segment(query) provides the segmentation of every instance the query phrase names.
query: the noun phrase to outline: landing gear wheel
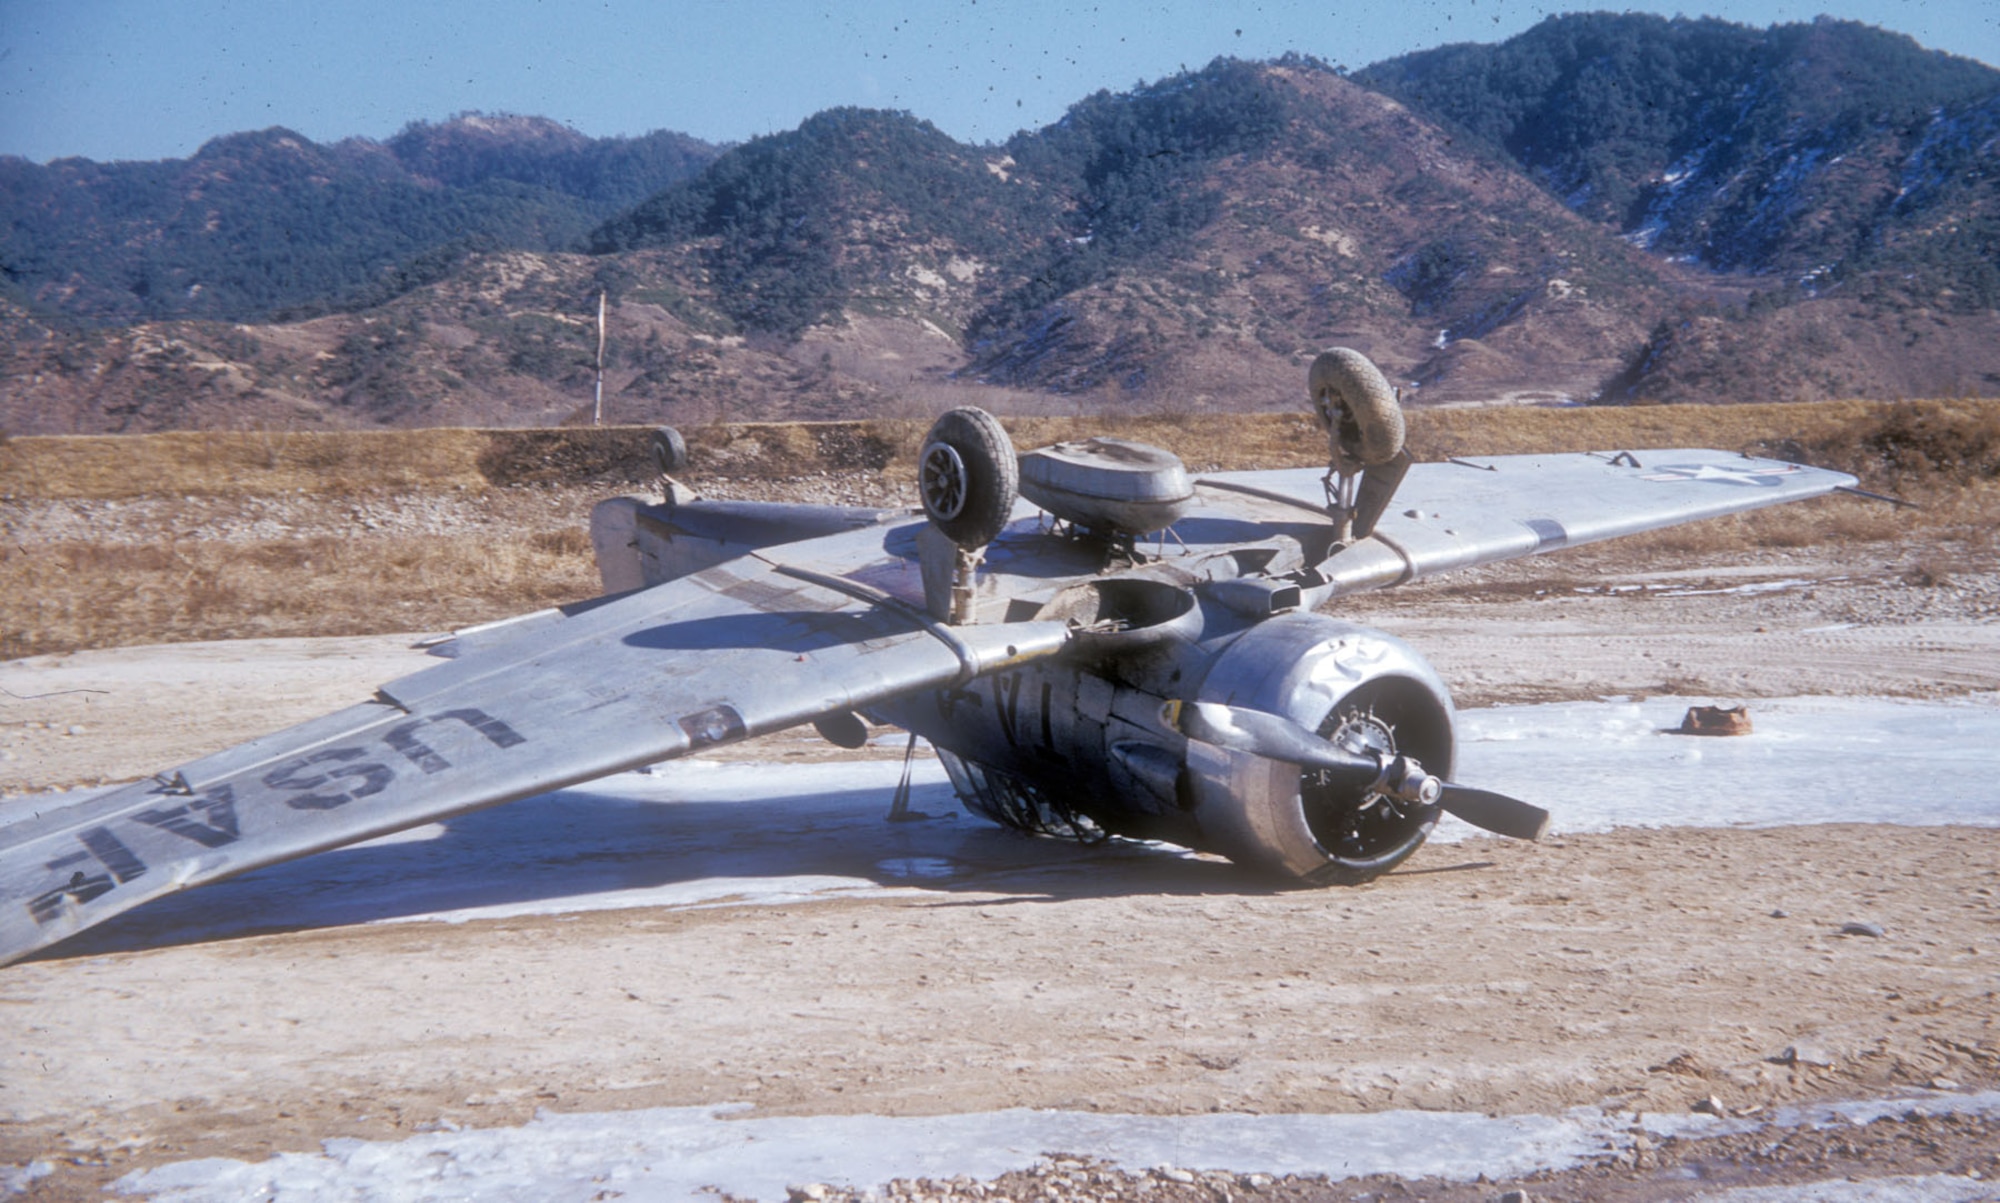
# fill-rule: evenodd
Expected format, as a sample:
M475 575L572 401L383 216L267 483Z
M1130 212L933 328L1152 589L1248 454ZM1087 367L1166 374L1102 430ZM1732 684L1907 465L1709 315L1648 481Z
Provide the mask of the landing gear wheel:
M1300 779L1301 803L1315 839L1329 855L1329 863L1311 873L1309 880L1318 885L1359 885L1390 871L1416 852L1436 825L1440 813L1437 807L1406 803L1379 792L1354 793L1335 786L1322 771L1304 770ZM1369 709L1352 708L1330 714L1318 734L1351 753L1393 755L1397 752L1394 726Z
M1364 468L1387 463L1401 451L1405 438L1405 424L1395 393L1382 373L1362 353L1346 348L1334 348L1321 353L1309 368L1308 387L1319 422L1328 431L1331 465L1341 476L1352 476Z
M673 427L663 426L652 431L650 443L650 455L657 475L664 477L683 471L688 465L688 452L682 436Z
M1007 523L1017 495L1019 466L1009 437L993 415L973 406L945 412L931 427L919 456L919 492L927 515L941 532L961 548L977 548L991 541Z

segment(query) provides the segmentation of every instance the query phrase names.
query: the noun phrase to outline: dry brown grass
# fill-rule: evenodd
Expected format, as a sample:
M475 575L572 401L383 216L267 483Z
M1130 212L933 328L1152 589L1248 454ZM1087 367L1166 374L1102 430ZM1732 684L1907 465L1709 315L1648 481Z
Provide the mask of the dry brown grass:
M1877 419L1889 406L1860 400L1818 403L1576 408L1497 408L1412 411L1410 443L1422 459L1463 455L1688 447L1713 447L1740 451L1780 439L1815 440ZM1996 420L2000 420L2000 405L1993 405Z
M580 512L577 526L498 543L485 536L298 538L247 544L185 540L155 546L109 547L82 542L0 548L0 657L164 640L434 630L500 617L593 594L597 584ZM1690 560L1758 549L1951 539L1986 548L2000 519L2000 401L1962 401L1569 409L1418 410L1410 414L1410 445L1421 460L1471 454L1709 446L1798 459L1855 472L1867 486L1922 502L1920 512L1842 497L1657 532L1619 543L1624 553ZM0 445L0 499L15 500L441 491L538 482L600 483L608 493L648 478L647 428L438 430L277 434L221 432L127 436L15 438ZM686 431L694 456L690 483L874 470L912 464L927 422L878 420L803 424L716 424ZM1167 447L1198 472L1323 464L1323 436L1302 413L1091 418L1023 417L1005 423L1021 448L1105 433Z
M436 429L357 432L194 432L133 436L24 436L0 445L0 494L28 499L248 495L297 491L330 494L548 482L638 483L648 478L647 427L519 430ZM1421 460L1461 455L1700 446L1799 456L1883 483L1918 483L1943 474L1955 485L2000 475L2000 400L1960 400L1598 408L1413 410L1409 415L1411 448ZM1016 445L1026 448L1100 433L1150 442L1176 452L1197 471L1302 466L1322 461L1323 437L1302 411L1291 413L1005 418ZM927 424L921 421L881 419L854 422L710 424L684 431L695 457L691 478L789 477L801 473L880 468L913 460Z
M1726 554L1766 549L1800 548L1828 544L1867 544L1904 537L1927 520L1920 512L1896 509L1880 502L1841 496L1725 517L1644 533L1617 541L1620 553L1638 558L1652 555L1698 563Z
M188 540L165 546L108 546L77 542L7 548L0 558L0 658L149 642L438 630L499 618L593 595L600 584L582 531L558 531L507 544L476 536L315 538L246 544Z
M476 459L486 445L485 432L465 430L365 432L184 432L131 436L35 436L14 438L0 449L0 494L17 497L114 499L144 496L270 494L299 491L332 494L484 484Z

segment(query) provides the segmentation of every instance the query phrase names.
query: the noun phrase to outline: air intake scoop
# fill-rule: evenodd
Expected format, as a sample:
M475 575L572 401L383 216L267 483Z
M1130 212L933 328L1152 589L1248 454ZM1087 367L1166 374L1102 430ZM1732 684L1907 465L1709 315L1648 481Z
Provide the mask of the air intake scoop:
M1101 533L1135 536L1162 530L1180 519L1195 498L1192 484L1180 459L1164 449L1118 439L1100 437L1035 449L1019 457L1019 493L1055 517Z

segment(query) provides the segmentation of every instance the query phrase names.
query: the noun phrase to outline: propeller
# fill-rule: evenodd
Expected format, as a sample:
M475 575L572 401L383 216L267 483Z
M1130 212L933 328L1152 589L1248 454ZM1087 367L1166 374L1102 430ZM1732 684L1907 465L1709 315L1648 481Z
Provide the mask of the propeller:
M1385 793L1404 801L1437 806L1476 827L1511 838L1537 840L1545 833L1551 817L1546 810L1497 792L1450 783L1429 774L1414 759L1400 755L1352 752L1281 716L1215 702L1168 701L1162 711L1163 722L1188 738L1326 772L1347 788Z

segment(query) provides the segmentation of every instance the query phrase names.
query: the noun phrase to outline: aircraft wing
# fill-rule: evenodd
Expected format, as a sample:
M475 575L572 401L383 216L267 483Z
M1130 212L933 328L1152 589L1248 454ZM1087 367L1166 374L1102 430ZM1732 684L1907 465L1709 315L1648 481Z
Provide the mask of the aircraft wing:
M375 699L101 795L0 826L0 965L150 899L229 875L883 701L911 690L944 686L1055 651L1068 635L1060 622L946 629L906 604L849 579L749 556L683 579L608 600L382 686Z
M1336 594L1393 585L1454 570L1809 498L1856 485L1855 477L1839 472L1709 449L1670 449L1633 452L1460 457L1446 462L1413 464L1372 535L1341 551L1320 566ZM1217 489L1310 509L1324 504L1321 469L1221 474L1197 482Z

